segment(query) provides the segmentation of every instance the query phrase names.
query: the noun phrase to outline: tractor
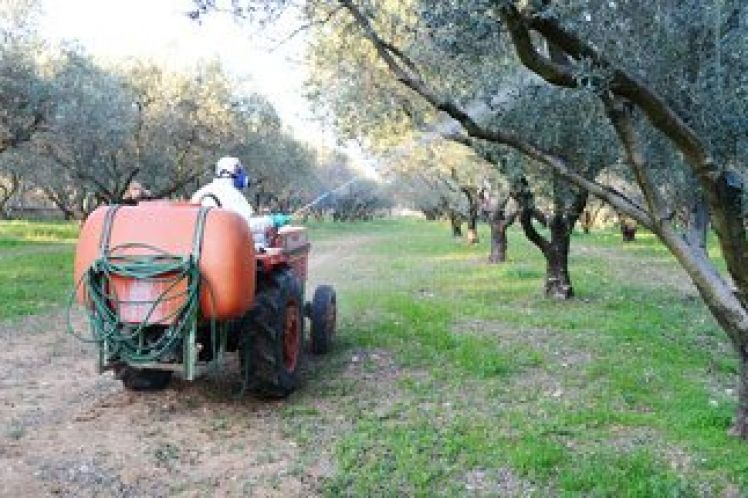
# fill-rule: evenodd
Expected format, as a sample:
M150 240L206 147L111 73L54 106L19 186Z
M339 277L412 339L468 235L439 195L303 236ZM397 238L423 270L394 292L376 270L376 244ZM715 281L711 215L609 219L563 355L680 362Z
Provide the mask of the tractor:
M75 267L76 290L72 297L84 307L88 320L88 334L69 328L74 335L97 345L99 372L112 370L129 390L158 390L166 387L176 372L190 382L212 368L225 368L228 353L237 353L243 386L265 397L285 397L297 388L304 353L324 354L330 350L336 327L336 293L330 285L318 286L309 302L304 299L310 246L306 229L298 226L268 227L254 237L246 219L226 209L163 201L146 201L134 206L101 206L85 222L76 248ZM310 321L309 334L305 336L305 317ZM256 245L255 238L264 242Z

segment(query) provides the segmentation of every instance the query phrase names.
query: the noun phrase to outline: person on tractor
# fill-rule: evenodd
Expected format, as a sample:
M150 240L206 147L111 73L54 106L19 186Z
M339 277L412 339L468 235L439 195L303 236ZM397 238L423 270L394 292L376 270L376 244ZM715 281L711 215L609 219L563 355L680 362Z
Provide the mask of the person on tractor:
M239 159L235 157L223 157L216 162L215 169L215 177L210 183L201 188L192 195L191 202L205 206L221 207L236 212L246 219L249 225L255 211L241 192L250 186L250 179L244 167Z
M250 184L249 176L238 158L232 157L223 157L215 165L215 178L207 185L195 192L191 198L191 203L224 208L240 214L247 222L253 235L256 249L262 250L270 243L269 231L277 229L290 223L292 219L292 215L278 214L254 216L254 210L241 191L248 188Z

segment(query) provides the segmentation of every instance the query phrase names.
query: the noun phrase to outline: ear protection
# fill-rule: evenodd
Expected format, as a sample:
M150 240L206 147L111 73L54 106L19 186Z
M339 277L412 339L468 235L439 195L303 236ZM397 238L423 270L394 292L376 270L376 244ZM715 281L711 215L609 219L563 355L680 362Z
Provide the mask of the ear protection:
M250 185L250 181L249 177L243 167L239 167L235 174L232 176L234 185L236 189L242 190L247 189Z

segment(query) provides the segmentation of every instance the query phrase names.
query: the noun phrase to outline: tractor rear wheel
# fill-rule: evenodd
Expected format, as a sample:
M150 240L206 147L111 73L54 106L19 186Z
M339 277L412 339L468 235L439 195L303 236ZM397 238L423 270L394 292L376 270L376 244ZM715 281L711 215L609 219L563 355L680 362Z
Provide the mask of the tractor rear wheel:
M299 372L303 357L303 293L298 279L290 269L282 269L270 274L265 281L260 283L253 307L249 314L248 327L244 327L245 341L240 354L246 359L243 366L245 378L250 388L262 396L276 398L285 397L295 390L299 381Z
M126 389L134 391L153 391L165 389L168 385L172 376L172 372L168 370L138 369L130 366L125 366L117 373L117 377L121 380Z
M324 354L330 351L332 345L332 341L335 333L337 312L336 307L336 295L334 290L331 286L325 285L320 285L315 291L311 305L310 315L311 325L310 335L311 343L311 351L316 354Z

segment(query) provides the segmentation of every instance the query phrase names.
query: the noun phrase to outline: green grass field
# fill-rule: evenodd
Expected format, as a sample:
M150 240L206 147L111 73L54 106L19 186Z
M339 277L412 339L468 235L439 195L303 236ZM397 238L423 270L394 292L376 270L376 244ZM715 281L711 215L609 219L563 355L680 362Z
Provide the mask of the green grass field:
M78 231L77 225L70 223L49 223L12 221L0 223L0 313L0 319L45 312L50 307L61 307L71 288L73 247Z
M416 222L378 222L344 227L324 226L315 235L333 238L354 233L368 238L348 265L341 261L346 277L336 282L344 308L342 330L346 360L359 352L381 390L350 381L333 370L322 374L333 413L313 409L303 422L305 411L296 405L289 416L290 434L308 434L312 448L331 435L318 426L335 426L339 409L352 424L335 436L334 455L339 469L326 488L330 495L380 496L489 495L691 496L748 493L748 447L725 435L735 406L733 386L737 364L725 338L667 251L650 235L642 234L636 243L623 245L617 232L577 235L573 239L571 270L578 298L564 303L546 300L542 295L543 259L516 229L511 234L508 264L488 266L486 236L476 249L452 242L445 225ZM384 351L392 353L398 373L391 373L365 351ZM320 392L301 392L298 405L312 409ZM369 396L354 391L372 389L372 395L391 399L370 405Z
M307 467L329 460L323 491L330 496L716 496L739 496L748 493L748 446L725 435L735 407L734 383L736 367L729 344L671 257L652 237L643 233L635 243L623 245L617 233L603 232L573 237L571 270L577 297L569 302L553 302L542 297L543 259L516 229L511 232L508 263L487 265L487 232L478 248L452 241L446 224L403 220L364 223L311 225L311 236L319 252L340 246L333 267L311 278L335 284L341 309L338 342L332 355L310 362L307 383L282 406L284 434L299 445ZM61 307L69 287L74 226L61 224L1 224L0 229L0 319Z

